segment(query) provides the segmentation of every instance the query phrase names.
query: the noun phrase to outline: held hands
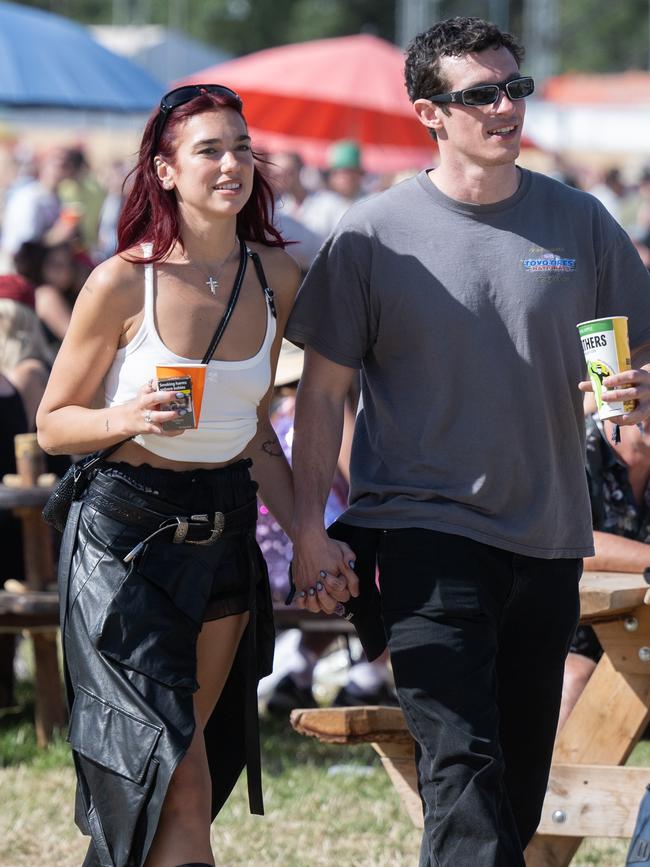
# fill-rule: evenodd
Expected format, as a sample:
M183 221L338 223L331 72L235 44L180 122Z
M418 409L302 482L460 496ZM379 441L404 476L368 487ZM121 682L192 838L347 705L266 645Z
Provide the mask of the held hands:
M610 420L620 425L631 425L645 422L646 431L648 430L650 413L650 371L643 368L625 371L605 378L603 384L607 390L602 392L601 397L604 403L636 400L636 408ZM578 386L582 392L593 392L593 386L591 381L582 381Z
M144 434L156 434L168 437L174 437L182 434L185 430L163 430L162 424L180 417L186 411L182 408L175 409L178 398L174 391L160 391L155 389L154 380L149 380L149 382L142 386L134 399L125 404L123 408L128 414L125 425L131 435ZM170 405L174 406L173 410Z
M297 534L294 540L294 557L292 567L293 580L296 586L295 602L300 607L315 613L322 611L328 614L336 612L339 606L351 598L359 595L359 582L354 570L355 555L346 543L328 538L324 530L320 530Z

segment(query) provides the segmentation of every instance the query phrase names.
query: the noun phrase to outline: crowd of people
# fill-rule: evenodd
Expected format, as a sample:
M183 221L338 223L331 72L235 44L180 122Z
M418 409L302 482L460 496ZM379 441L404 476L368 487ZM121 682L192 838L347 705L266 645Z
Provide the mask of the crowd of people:
M639 571L649 542L650 458L640 424L650 416L650 167L625 180L616 167L591 178L557 160L546 176L517 164L526 101L535 85L520 69L524 50L513 36L478 18L441 21L415 39L406 53L406 87L417 118L437 143L437 166L382 179L364 171L363 147L352 139L332 143L324 172L305 165L297 152L258 155L248 134L245 104L224 84L192 85L171 90L149 118L134 166L118 161L96 175L80 147L51 147L28 161L24 150L3 196L0 241L0 472L12 472L12 436L35 429L50 460L101 452L81 498L72 505L61 549L62 632L81 829L91 837L87 866L212 867L210 826L246 764L251 811L262 812L257 699L259 680L271 672L274 604L350 618L368 655L355 663L335 703L400 703L415 740L424 825L420 866L479 864L483 867L518 867L539 820L556 732L594 668L600 652L594 635L577 627L581 566ZM575 324L612 314L628 315L634 368L608 380L607 403L626 393L637 405L621 419L620 443L611 445L611 426L583 408L584 364ZM272 713L317 704L312 690L315 663L333 637L278 642L275 678L265 700ZM195 429L179 430L183 395L158 389L156 365L206 369L200 423ZM21 582L21 552L17 541L5 577ZM11 703L11 671L3 664L1 702ZM532 253L550 264L544 269L526 268ZM2 513L2 531L19 539Z

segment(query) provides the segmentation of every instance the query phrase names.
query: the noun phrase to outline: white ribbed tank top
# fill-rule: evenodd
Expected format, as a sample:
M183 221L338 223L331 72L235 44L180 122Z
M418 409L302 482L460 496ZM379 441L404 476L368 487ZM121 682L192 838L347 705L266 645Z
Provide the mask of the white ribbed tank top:
M199 427L172 438L154 434L138 435L133 439L152 453L167 459L184 462L225 462L239 454L257 432L257 406L268 389L271 377L270 352L276 332L276 321L267 302L267 320L265 337L259 351L250 358L238 361L210 360L207 370ZM190 359L174 354L162 341L155 326L155 274L153 264L144 264L145 292L143 321L136 335L126 346L119 348L104 381L105 407L120 405L134 398L139 389L151 378L156 380L156 364L199 364L202 359Z

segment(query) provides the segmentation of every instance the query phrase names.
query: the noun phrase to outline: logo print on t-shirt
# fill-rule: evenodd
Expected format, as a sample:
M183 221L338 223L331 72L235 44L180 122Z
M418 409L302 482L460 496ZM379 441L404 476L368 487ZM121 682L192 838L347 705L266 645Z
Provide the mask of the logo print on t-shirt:
M558 274L576 271L576 259L563 256L558 252L549 251L539 248L532 248L529 257L522 260L522 264L525 271L550 274Z

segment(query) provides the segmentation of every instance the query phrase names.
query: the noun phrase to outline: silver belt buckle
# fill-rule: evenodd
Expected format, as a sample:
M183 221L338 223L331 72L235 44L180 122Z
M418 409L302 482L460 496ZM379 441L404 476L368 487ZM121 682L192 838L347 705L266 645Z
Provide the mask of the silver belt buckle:
M189 529L189 523L187 519L181 518L177 518L177 526L174 532L173 539L173 544L180 544L184 542L188 533Z
M211 545L216 543L223 533L225 526L225 516L223 512L218 511L214 513L213 526L210 532L210 536L206 539L202 540L185 540L186 544L199 545Z

